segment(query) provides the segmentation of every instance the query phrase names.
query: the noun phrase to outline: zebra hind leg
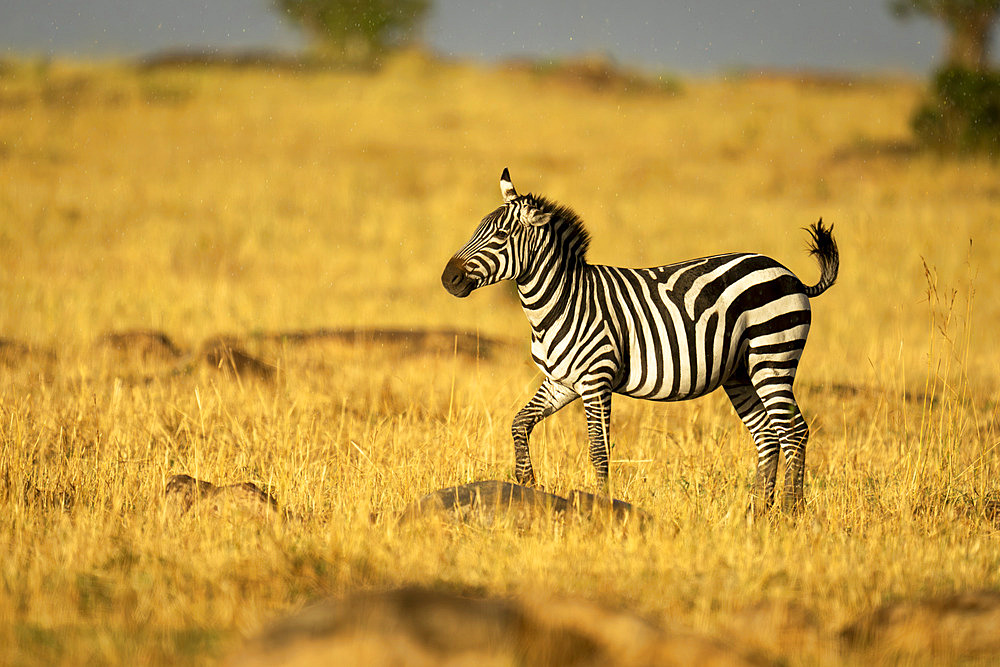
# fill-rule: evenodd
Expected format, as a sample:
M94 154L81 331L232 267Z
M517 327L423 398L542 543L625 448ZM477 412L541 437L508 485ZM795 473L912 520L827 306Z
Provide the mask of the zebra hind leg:
M724 385L724 389L737 413L750 432L755 443L758 455L754 487L754 494L752 510L754 514L761 515L770 510L774 501L780 443L778 435L772 426L767 412L756 391L747 377L731 380Z
M809 429L793 396L787 410L787 422L780 422L774 420L781 433L782 445L785 461L784 502L784 509L791 511L798 511L804 503L804 475L805 469L806 447L809 435Z
M578 397L572 390L546 379L531 399L515 416L511 428L514 445L515 461L515 479L519 484L535 485L535 478L530 458L528 443L533 428L541 420L557 411Z
M783 505L786 510L794 512L800 509L804 501L804 481L806 446L809 434L809 430L795 399L792 387L794 375L771 375L755 382L755 386L769 417L770 422L780 438L781 450L785 460L784 493Z

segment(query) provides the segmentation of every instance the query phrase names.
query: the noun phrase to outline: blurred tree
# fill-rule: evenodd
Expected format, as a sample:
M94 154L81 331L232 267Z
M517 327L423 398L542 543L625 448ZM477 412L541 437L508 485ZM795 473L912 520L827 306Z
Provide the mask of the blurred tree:
M949 32L947 51L948 66L957 67L969 70L981 71L987 68L992 27L1000 15L1000 0L890 0L890 6L897 17L907 18L913 14L924 14L941 21L945 24Z
M274 0L276 7L300 25L322 54L352 64L373 64L387 50L403 45L412 40L417 33L430 7L430 0Z
M947 67L938 71L931 83L930 94L916 110L910 121L918 144L938 152L963 154L978 153L1000 160L1000 73L987 70L973 70L960 67Z
M991 32L1000 14L1000 0L890 0L889 4L896 16L906 18L915 13L927 15L942 21L949 31L945 64L935 73L928 95L915 111L911 123L917 141L920 145L942 153L978 153L1000 159L1000 73L989 68L989 55Z

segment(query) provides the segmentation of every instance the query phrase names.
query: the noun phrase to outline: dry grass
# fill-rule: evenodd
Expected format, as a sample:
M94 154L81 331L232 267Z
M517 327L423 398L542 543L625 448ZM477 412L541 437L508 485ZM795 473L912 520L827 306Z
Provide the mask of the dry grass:
M0 290L0 349L0 663L205 663L229 652L275 617L322 596L412 583L508 596L537 591L605 602L793 664L841 664L865 658L838 638L840 629L886 602L1000 587L997 381L1000 353L993 339L1000 323L1000 168L987 162L948 163L907 152L907 117L921 90L909 81L807 82L745 78L684 81L680 91L601 92L526 71L488 70L401 57L379 75L175 69L139 72L124 67L6 62L0 69ZM816 277L801 228L821 217L835 224L843 261L839 284L814 303L814 330L800 371L800 401L812 428L804 515L747 525L745 514L754 455L749 438L722 395L673 406L616 399L612 431L614 493L652 513L656 523L642 535L557 523L524 534L498 528L397 529L393 514L431 489L513 474L508 422L540 379L527 356L527 324L507 289L495 286L459 303L439 287L444 262L499 199L496 178L507 165L521 191L537 191L572 205L589 222L595 262L647 266L725 250L758 250L777 257L810 283ZM203 363L173 374L173 361L119 353L97 343L108 331L161 329L186 350L222 333L244 338L250 352L278 368L275 381L219 374ZM175 472L223 484L250 480L268 488L299 519L271 522L198 513L176 520L164 510L163 484ZM251 334L324 327L467 329L515 342L478 361L455 350L412 351L385 342L283 341ZM536 429L532 447L540 483L556 493L592 487L581 408L573 406Z

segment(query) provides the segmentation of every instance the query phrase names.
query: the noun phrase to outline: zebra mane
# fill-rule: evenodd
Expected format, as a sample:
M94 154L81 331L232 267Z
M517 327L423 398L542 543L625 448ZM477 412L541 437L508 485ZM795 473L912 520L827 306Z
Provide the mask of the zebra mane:
M526 198L540 211L551 214L551 220L549 224L553 228L559 246L572 254L582 263L586 263L586 256L590 243L590 235L584 225L583 221L577 213L568 207L549 200L544 197L530 194Z

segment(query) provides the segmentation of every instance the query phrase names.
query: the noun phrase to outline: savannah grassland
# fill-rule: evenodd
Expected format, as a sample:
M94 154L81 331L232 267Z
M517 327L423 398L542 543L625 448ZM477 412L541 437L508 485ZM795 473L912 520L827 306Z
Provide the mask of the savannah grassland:
M0 337L6 340L0 378L0 663L207 663L225 655L274 619L319 598L412 584L501 596L542 594L590 599L791 664L842 664L900 657L840 642L839 629L885 602L1000 588L998 373L1000 369L1000 166L985 160L948 161L909 150L908 116L923 91L920 82L892 77L837 79L721 75L632 90L596 87L559 73L432 62L405 55L377 74L199 67L144 70L129 66L6 62L0 69ZM396 526L395 513L432 489L483 479L512 479L509 421L541 380L527 353L528 327L510 290L500 285L457 301L440 287L440 271L481 217L499 204L498 175L507 166L517 187L573 205L593 232L591 261L636 267L731 250L754 250L776 257L810 284L818 277L801 229L821 216L834 224L842 260L838 285L814 301L813 329L795 386L812 431L807 464L807 506L801 516L746 521L755 450L723 394L665 406L616 398L612 419L613 492L656 517L645 532L555 521L521 533L504 526ZM279 371L272 383L227 376L203 363L177 368L96 344L104 333L138 328L162 331L186 350L219 333L233 336ZM164 512L163 482L176 472L223 484L251 479L270 488L298 519L269 521L199 514L178 520ZM512 344L478 359L445 345L428 351L384 345L266 343L259 333L326 328L465 329ZM538 480L547 490L594 489L581 407L574 405L537 427L531 442ZM903 655L917 664L964 656ZM33 488L60 494L72 507L59 507Z

